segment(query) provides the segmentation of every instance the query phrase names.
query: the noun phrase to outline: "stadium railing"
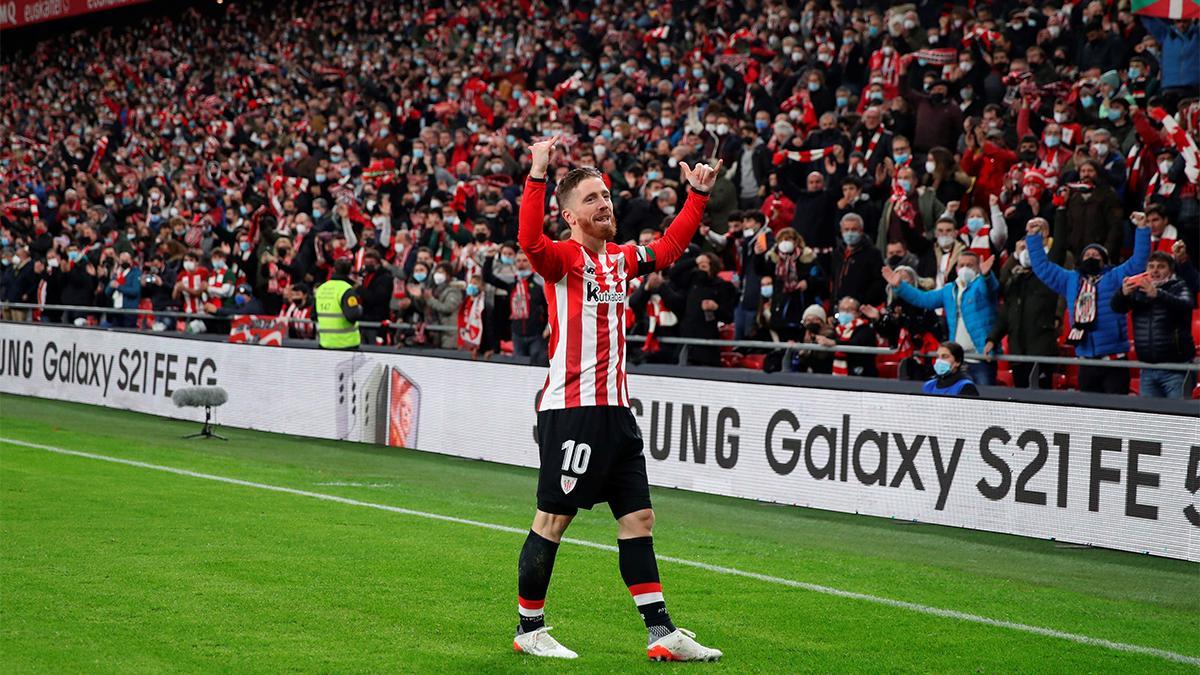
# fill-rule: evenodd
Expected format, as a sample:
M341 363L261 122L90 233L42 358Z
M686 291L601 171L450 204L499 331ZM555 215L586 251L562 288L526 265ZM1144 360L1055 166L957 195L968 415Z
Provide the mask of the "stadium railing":
M686 365L688 348L692 346L727 347L738 349L777 351L785 350L785 360L794 351L837 352L847 354L898 355L899 349L886 347L830 346L808 343L692 338L662 336L655 339L663 344L680 346L679 365ZM994 356L971 352L966 354L967 360L984 361L999 361L1070 366L1091 366L1113 368L1138 369L1146 368L1178 372L1200 372L1200 362L1176 363L1153 363L1126 359L1114 360L1077 357L1004 354ZM27 303L0 303L0 309L14 309L30 311L69 312L81 314L109 314L188 319L228 321L232 316L162 310L132 309L71 305L58 305ZM383 328L401 331L417 328L413 323L360 321L359 326L369 328ZM425 324L423 330L437 332L451 332L459 330L457 326ZM290 323L315 324L315 320L280 316L278 320ZM641 335L627 335L626 340L635 343L645 342L646 337ZM919 356L934 357L934 353L920 353Z

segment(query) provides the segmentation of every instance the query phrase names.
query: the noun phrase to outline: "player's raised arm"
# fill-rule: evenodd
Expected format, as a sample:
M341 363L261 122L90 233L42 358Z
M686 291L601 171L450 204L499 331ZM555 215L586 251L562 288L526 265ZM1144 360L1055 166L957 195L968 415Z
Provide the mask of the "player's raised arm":
M714 168L702 163L690 168L685 162L679 164L682 179L691 186L690 193L680 213L672 222L662 237L648 246L654 255L655 269L664 269L679 259L694 236L701 222L702 215L712 189L723 165L723 161L719 160Z
M565 272L565 256L558 248L557 243L544 234L544 209L548 166L559 138L555 138L531 144L532 163L522 198L519 217L518 244L529 258L534 270L548 282L553 283L561 279Z

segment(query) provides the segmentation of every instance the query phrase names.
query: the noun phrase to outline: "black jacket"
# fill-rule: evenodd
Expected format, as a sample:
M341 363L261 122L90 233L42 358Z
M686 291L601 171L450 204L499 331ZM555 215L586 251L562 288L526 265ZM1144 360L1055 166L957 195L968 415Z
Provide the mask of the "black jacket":
M363 282L359 292L363 305L362 321L384 321L389 318L390 308L390 303L393 293L393 274L382 266L373 272L363 272Z
M680 320L680 336L689 338L720 339L718 322L732 323L736 301L736 291L732 284L715 276L711 276L696 269L695 258L675 264L671 272L671 282L663 287L660 291L669 306L677 312L682 309ZM714 366L720 366L720 351L719 347L699 346L690 346L687 359L690 364ZM718 309L707 313L702 307L703 300L717 301Z
M836 303L843 297L849 296L864 304L879 305L885 301L885 286L881 272L884 263L881 253L871 242L865 240L864 234L864 240L847 255L847 248L841 244L833 251L831 263L832 271L832 294L830 299Z
M988 338L998 346L1004 337L1008 336L1008 353L1022 355L1058 356L1057 336L1059 331L1060 305L1060 296L1041 281L1027 268L1021 268L1015 262L1015 258L1010 258L1001 275L1005 280L1002 287L1005 301L998 314L997 319Z
M1192 296L1184 282L1177 278L1172 278L1158 288L1158 294L1152 299L1139 289L1127 296L1122 291L1112 295L1111 306L1114 312L1120 313L1133 312L1133 325L1134 345L1139 360L1151 363L1177 363L1190 361L1195 355L1196 349L1191 333L1191 321L1193 306Z

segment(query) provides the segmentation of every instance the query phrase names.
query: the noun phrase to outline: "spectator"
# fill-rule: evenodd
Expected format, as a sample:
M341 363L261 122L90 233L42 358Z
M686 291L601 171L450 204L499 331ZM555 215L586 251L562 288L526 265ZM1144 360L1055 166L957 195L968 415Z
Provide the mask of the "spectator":
M1114 191L1101 176L1103 169L1094 159L1086 159L1079 166L1079 183L1070 185L1066 206L1067 214L1068 251L1077 257L1081 254L1085 247L1091 244L1101 244L1106 252L1119 251L1123 236L1123 217L1119 199Z
M765 216L761 212L748 211L741 214L742 224L740 228L742 239L734 244L738 253L737 259L742 261L742 291L734 312L735 340L744 339L749 332L756 316L761 296L761 276L760 271L764 266L755 260L763 255L775 244L775 236L767 225Z
M1024 238L1016 243L1016 251L1003 266L1000 275L1000 282L1005 301L985 347L985 352L990 353L1007 337L1007 354L1027 356L1057 356L1062 310L1060 296L1033 274L1031 258ZM1031 380L1034 364L1026 362L1010 362L1014 385L1021 388L1051 389L1055 366L1047 363L1037 363L1037 382ZM1037 218L1028 222L1027 232L1042 232L1044 244L1049 246L1046 255L1051 262L1061 265L1066 255L1064 237L1060 227L1058 237L1045 238L1049 226L1043 219Z
M286 288L284 294L287 303L280 311L279 317L288 320L288 334L290 338L311 340L315 337L314 298L310 287L303 283L295 283Z
M62 298L63 304L67 305L87 307L94 304L95 292L98 282L96 275L96 268L89 259L82 255L77 247L73 246L67 250L67 261L64 266L65 276ZM67 322L73 323L78 319L86 317L86 313L79 311L68 311L63 318Z
M838 303L839 312L835 315L834 338L829 338L822 335L815 336L815 342L823 346L878 347L877 334L870 321L861 314L861 302L846 295ZM850 375L865 377L878 377L874 354L836 351L832 365L832 374L841 376Z
M506 293L507 302L503 305L507 310L507 318L510 324L514 356L529 357L532 364L541 365L548 363L547 344L550 328L546 323L548 314L543 280L533 272L532 266L525 252L517 253L512 263L514 272L511 281L496 275L496 258L490 255L483 265L483 280ZM497 303L498 310L501 305Z
M887 306L882 312L867 305L862 312L874 322L877 333L902 356L898 370L899 379L910 380L926 379L928 368L913 354L934 349L944 336L941 319L934 311L918 307L899 298L893 288L889 286ZM933 287L933 279L919 277L915 269L906 265L889 265L899 277L915 288L927 290Z
M836 341L837 335L829 322L825 311L821 305L814 304L806 308L802 316L805 332L802 343L809 344L833 345ZM792 362L784 365L787 370L795 372L823 374L833 374L834 351L798 349Z
M259 315L265 313L261 302L254 297L252 287L248 284L243 283L236 286L230 302L223 303L215 312L217 316L225 317L241 315Z
M717 256L709 253L676 263L669 271L671 283L665 287L668 305L682 309L680 320L680 336L686 338L719 339L719 322L728 323L733 322L736 300L736 291L730 283L719 278L721 263ZM687 363L697 365L720 366L720 348L707 346L690 346L688 350ZM755 315L751 314L748 325L753 326Z
M947 396L979 396L979 392L974 383L963 370L964 348L952 340L941 343L937 351L937 359L934 364L935 377L925 382L923 389L923 393Z
M781 341L794 341L802 339L804 334L802 319L804 310L811 305L819 302L826 292L824 271L816 260L816 252L805 245L804 241L794 229L786 228L779 233L774 247L760 259L766 264L760 270L763 279L770 277L771 285L764 284L762 291L769 310L768 328Z
M126 251L119 255L117 266L113 271L104 292L109 297L114 308L132 310L138 307L141 294L141 269L133 264L133 258L130 252ZM131 328L136 325L137 316L132 313L122 313L114 315L109 322L118 327Z
M988 336L992 330L997 316L999 283L991 272L995 257L982 259L972 251L964 251L958 258L956 280L939 289L926 291L916 289L892 270L883 267L883 276L901 300L924 309L944 309L949 336L965 349L990 356L985 350ZM967 360L967 370L972 380L978 384L989 385L995 381L995 363Z
M430 324L455 328L455 330L438 330L432 341L434 345L446 349L455 349L457 345L457 317L459 308L463 301L464 285L453 279L452 269L449 263L441 262L435 267L432 276L432 285L423 288L423 295L427 313L425 318Z
M1139 360L1151 363L1187 363L1194 360L1196 353L1191 327L1194 297L1185 283L1174 275L1175 261L1171 255L1159 250L1150 254L1145 273L1125 277L1122 281L1121 291L1112 295L1111 310L1119 314L1132 313L1134 344ZM1156 398L1185 398L1189 393L1187 372L1148 368L1142 368L1140 376L1140 396Z
M1171 22L1157 17L1141 16L1141 23L1161 46L1161 56L1162 74L1161 85L1164 90L1174 89L1183 90L1184 95L1193 95L1196 87L1200 85L1200 73L1195 66L1195 55L1200 52L1200 28L1196 21L1178 22Z
M361 273L361 280L358 291L363 310L359 328L363 342L368 345L387 344L388 332L384 327L364 326L361 322L387 322L390 316L390 304L393 292L394 282L391 272L384 267L379 252L374 249L368 249L364 252Z
M1136 233L1133 255L1121 265L1111 267L1107 250L1101 244L1090 244L1082 252L1077 270L1069 271L1050 261L1046 256L1042 233L1035 231L1027 235L1026 240L1034 273L1045 285L1066 298L1068 320L1071 331L1067 343L1074 345L1076 355L1081 357L1114 360L1126 359L1129 348L1126 318L1112 310L1112 296L1120 291L1124 278L1144 269L1149 253L1150 231L1142 214L1135 214ZM1078 378L1080 390L1125 395L1129 392L1130 373L1127 368L1080 365Z
M885 300L884 285L878 271L883 264L882 256L877 248L865 239L862 219L856 214L851 213L843 216L840 226L842 242L835 250L832 256L832 297L850 297L861 303L876 305L880 304Z

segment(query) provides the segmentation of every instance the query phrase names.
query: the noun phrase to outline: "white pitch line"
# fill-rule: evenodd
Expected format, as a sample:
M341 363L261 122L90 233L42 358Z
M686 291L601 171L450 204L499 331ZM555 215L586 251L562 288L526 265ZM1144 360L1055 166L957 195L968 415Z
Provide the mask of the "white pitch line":
M1032 625L991 618L985 616L862 593L670 556L659 555L659 560L722 574L758 580L768 583L908 610L928 615L997 627L1118 651L1152 656L1194 666L1200 666L1200 658L1167 650L1119 642ZM223 483L312 498L337 503L522 535L528 533L525 529L388 505L362 501L345 497L250 481L155 464L0 437L0 442L60 454L80 457ZM564 542L612 552L618 551L617 546L566 537Z

